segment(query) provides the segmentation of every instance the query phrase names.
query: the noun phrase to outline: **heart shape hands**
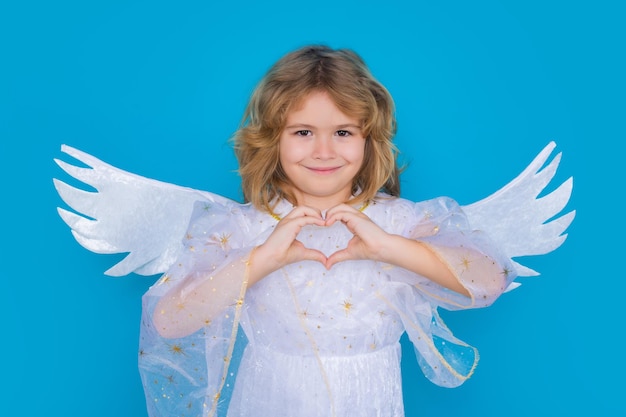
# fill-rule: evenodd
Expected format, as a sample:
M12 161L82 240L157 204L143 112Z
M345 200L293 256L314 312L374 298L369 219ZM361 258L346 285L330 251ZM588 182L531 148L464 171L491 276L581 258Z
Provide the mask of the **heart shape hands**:
M307 260L319 262L329 269L337 263L349 260L366 260L384 261L385 256L384 251L385 247L390 247L384 243L397 236L388 234L362 212L346 204L341 204L330 209L323 215L319 210L305 206L298 206L283 218L279 222L272 233L264 243L257 247L251 256L250 262L251 266L249 280L252 284L272 272L292 263ZM353 235L346 247L335 252L328 257L319 250L306 247L297 237L303 227L311 225L321 227L329 227L338 222L343 223Z

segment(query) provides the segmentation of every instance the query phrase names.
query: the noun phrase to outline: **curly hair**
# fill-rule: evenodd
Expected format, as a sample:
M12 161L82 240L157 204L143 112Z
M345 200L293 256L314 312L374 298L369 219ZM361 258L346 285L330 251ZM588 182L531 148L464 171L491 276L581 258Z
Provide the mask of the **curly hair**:
M362 58L350 49L332 49L323 45L313 45L301 48L285 55L272 66L256 87L245 111L239 128L232 138L241 176L244 201L252 203L257 208L271 211L271 205L277 196L296 204L294 195L289 191L291 184L279 161L279 140L286 123L287 114L293 109L297 109L309 94L320 91L327 93L341 112L360 121L363 135L366 139L364 162L353 181L351 204L370 202L380 190L395 197L400 194L399 169L397 162L397 150L392 140L396 132L395 109L393 99L385 87L373 77Z

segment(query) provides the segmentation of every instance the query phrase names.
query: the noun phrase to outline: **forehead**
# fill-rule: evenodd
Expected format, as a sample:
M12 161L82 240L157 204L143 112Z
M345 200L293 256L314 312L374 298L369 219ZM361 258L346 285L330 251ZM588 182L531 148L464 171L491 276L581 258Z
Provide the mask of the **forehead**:
M314 91L305 95L292 106L288 111L286 116L288 122L300 118L305 118L347 120L351 122L356 122L357 118L350 115L341 110L328 92L324 91Z

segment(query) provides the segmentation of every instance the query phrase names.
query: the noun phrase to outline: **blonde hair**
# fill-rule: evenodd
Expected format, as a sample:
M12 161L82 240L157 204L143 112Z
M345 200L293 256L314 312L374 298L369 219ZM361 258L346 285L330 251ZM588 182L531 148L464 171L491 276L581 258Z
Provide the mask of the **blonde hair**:
M279 162L279 140L286 123L287 114L298 107L309 94L316 91L326 92L343 113L360 121L363 135L366 139L363 165L353 180L352 193L360 192L348 202L354 204L370 202L380 190L396 197L400 194L399 169L397 163L397 151L391 140L396 132L395 108L392 97L384 86L373 77L363 60L354 51L347 49L333 49L320 45L302 47L285 55L274 64L256 87L245 111L239 128L233 137L235 153L238 160L244 198L244 202L250 202L257 208L271 211L271 203L277 196L296 204L294 195L290 191L290 182Z

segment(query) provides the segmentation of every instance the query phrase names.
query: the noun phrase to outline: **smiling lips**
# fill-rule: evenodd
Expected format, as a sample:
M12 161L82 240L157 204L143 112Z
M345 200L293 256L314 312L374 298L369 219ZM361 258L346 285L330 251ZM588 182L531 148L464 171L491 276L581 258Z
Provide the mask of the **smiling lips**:
M342 167L340 166L336 166L334 167L304 167L306 168L312 172L317 174L324 175L328 175L333 173L337 171Z

